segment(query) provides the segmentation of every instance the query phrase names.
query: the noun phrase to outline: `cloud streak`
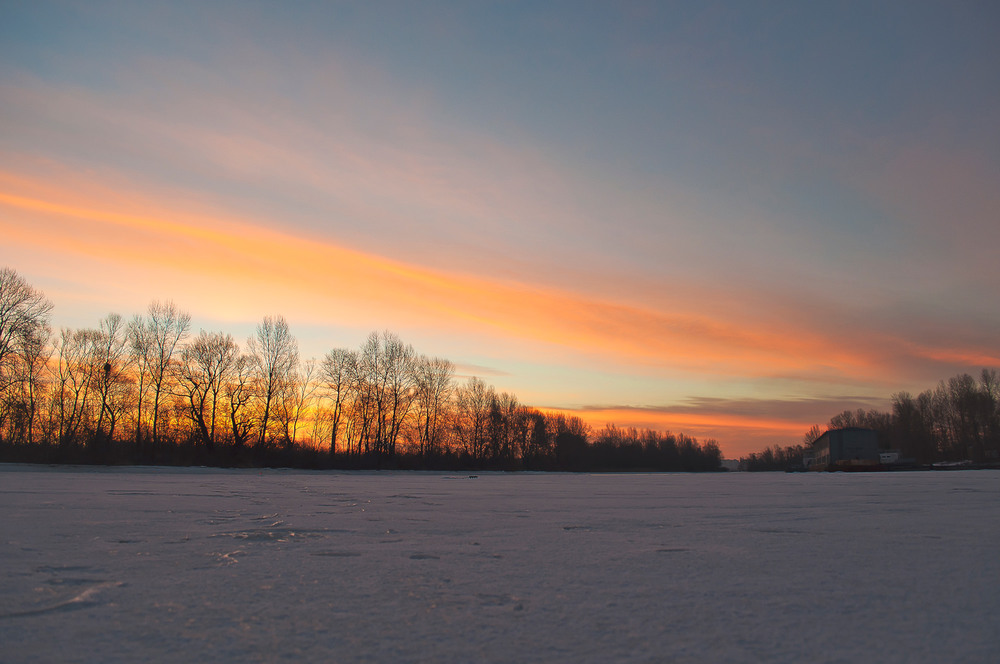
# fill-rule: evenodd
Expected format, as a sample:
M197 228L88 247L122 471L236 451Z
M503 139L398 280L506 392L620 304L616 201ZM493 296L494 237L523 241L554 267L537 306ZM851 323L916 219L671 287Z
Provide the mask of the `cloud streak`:
M498 387L593 417L758 442L796 442L820 410L924 388L955 373L1000 364L994 297L1000 273L991 251L997 240L996 154L995 86L981 87L997 45L985 23L939 10L910 13L890 32L843 43L838 31L859 21L853 9L801 7L778 23L752 9L663 7L630 19L615 8L552 8L543 14L515 6L450 14L325 7L227 9L180 4L162 8L85 8L52 17L27 5L10 12L33 28L8 35L0 61L0 259L43 283L58 307L142 309L151 297L170 298L209 321L244 325L278 311L319 340L325 329L392 329L465 367L463 375L491 366ZM924 38L943 21L962 31L961 49ZM930 94L936 83L956 96Z
M32 197L11 192L22 179L0 174L0 204L22 218L7 215L3 230L12 243L85 258L137 273L153 268L204 309L212 309L219 289L227 293L232 317L259 316L262 302L283 304L290 314L315 324L331 314L362 319L388 309L405 324L429 325L517 339L613 363L618 362L683 372L735 376L821 374L877 377L884 368L875 351L814 330L784 331L772 321L707 316L697 311L696 303L677 301L674 311L625 305L551 287L432 269L346 248L324 240L231 219L174 212L167 201L148 201L119 212L96 200L67 201L72 196L62 187L44 197L48 184L35 182L25 187L44 195ZM996 359L991 355L965 350L920 347L913 354L944 361ZM42 235L35 230L43 225L49 230ZM204 288L210 298L198 294Z
M871 359L819 336L789 339L761 327L750 327L738 321L625 306L547 287L429 269L341 247L331 243L232 220L177 215L161 202L123 212L105 208L97 201L69 203L1 191L0 205L38 222L4 224L9 241L122 266L124 270L142 271L151 265L169 272L172 285L193 282L214 289L222 288L247 305L259 300L281 300L297 314L313 318L314 304L335 305L340 314L350 316L388 308L418 323L460 324L464 329L518 338L614 360L672 367L686 371L759 374L765 371L801 371L815 367L816 356L856 370L869 364ZM39 222L49 228L43 236L36 231Z
M607 424L627 422L636 427L670 431L694 435L703 441L709 439L727 441L725 452L732 459L775 444L796 444L813 424L824 425L831 417L845 410L874 409L885 410L888 406L888 399L859 396L828 396L811 398L790 397L769 399L751 398L690 397L677 404L661 406L595 405L574 409L557 408L552 410L580 417L597 432Z

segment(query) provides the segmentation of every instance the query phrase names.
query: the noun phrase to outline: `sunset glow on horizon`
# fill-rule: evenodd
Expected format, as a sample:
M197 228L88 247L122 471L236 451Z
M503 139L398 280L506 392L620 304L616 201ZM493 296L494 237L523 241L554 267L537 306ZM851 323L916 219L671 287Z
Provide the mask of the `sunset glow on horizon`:
M667 6L557 3L540 7L340 3L278 7L263 3L130 5L98 2L15 5L0 10L0 259L52 299L54 326L90 327L111 310L130 317L155 299L175 301L202 328L244 336L266 314L287 317L305 357L320 357L333 347L356 347L369 330L389 329L427 355L445 357L535 407L579 416L597 430L608 422L717 439L726 457L800 441L805 431L845 409L886 408L893 392L920 392L955 374L1000 366L1000 262L999 130L996 123L999 10L890 4L874 8L676 4Z

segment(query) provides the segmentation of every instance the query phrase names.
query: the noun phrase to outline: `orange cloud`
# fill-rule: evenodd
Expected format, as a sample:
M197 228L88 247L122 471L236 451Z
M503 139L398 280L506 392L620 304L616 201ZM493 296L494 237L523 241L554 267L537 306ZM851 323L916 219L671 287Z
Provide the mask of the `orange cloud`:
M760 416L719 413L689 412L638 408L605 408L561 409L545 410L579 417L597 433L608 424L625 427L682 433L696 437L702 443L710 439L717 440L726 458L737 458L776 444L784 446L800 443L803 435L815 422Z
M912 355L929 359L938 362L970 366L991 367L1000 366L1000 355L993 351L977 349L935 348L907 342L903 342Z
M131 80L130 94L54 87L46 81L23 77L0 86L0 94L30 132L54 132L71 154L141 154L151 166L136 174L116 175L99 159L89 175L71 174L37 148L8 167L36 178L0 173L6 209L20 215L0 222L21 245L82 260L89 256L89 280L105 276L107 264L128 273L128 285L137 294L168 296L217 318L254 318L276 308L295 320L320 323L336 320L362 326L400 325L401 320L430 330L447 327L460 333L530 341L535 357L568 352L661 375L666 370L713 377L804 377L807 381L896 381L897 370L915 357L941 362L990 356L989 352L906 350L900 355L891 338L873 331L873 325L837 323L836 329L809 318L824 304L812 297L810 312L790 302L792 288L779 294L729 280L713 286L700 272L698 286L670 271L612 275L601 269L585 270L566 265L600 265L592 234L574 260L545 260L541 254L597 221L606 212L590 206L621 209L641 220L667 216L681 240L691 224L669 199L633 198L622 183L604 186L555 161L527 140L511 144L459 129L436 130L429 118L373 97L368 80L354 80L343 71L299 114L268 113L237 89L218 94L218 73L210 67L168 76L169 86ZM332 218L330 226L355 234L322 238L277 229ZM273 206L290 199L303 208L287 220L254 208L257 187L273 195L258 200ZM69 113L87 133L60 129L60 123L33 124L29 119ZM433 238L419 250L400 245L426 223ZM378 130L368 134L348 118L364 115ZM483 261L462 247L498 247ZM386 247L367 252L349 248L370 241ZM350 95L351 85L366 84L366 97ZM526 282L482 276L519 273ZM157 71L191 63L148 63ZM44 245L35 231L44 218ZM448 246L432 255L427 245ZM182 182L174 191L163 182Z
M165 203L129 201L125 212L107 208L108 204L62 190L52 192L33 182L33 197L0 190L0 204L39 222L34 224L4 222L8 239L24 245L43 245L46 249L124 266L133 271L154 269L210 307L231 299L254 306L253 317L261 314L260 300L277 300L313 321L387 308L422 324L454 324L504 337L511 336L596 356L702 372L755 374L802 370L815 366L818 359L854 370L865 368L871 360L819 336L787 335L735 320L715 319L687 311L668 312L628 306L551 288L430 269L349 249L318 239L298 236L226 218L174 212ZM0 176L0 182L8 187L16 179ZM209 293L199 295L198 285ZM37 232L42 223L48 232Z
M348 320L362 324L385 319L387 310L396 320L434 328L443 327L508 339L514 338L615 363L726 376L760 376L796 374L870 376L880 368L873 353L819 333L762 320L699 313L697 304L680 298L656 309L619 303L550 287L445 271L389 259L337 245L325 239L291 234L218 213L179 209L170 201L142 199L77 181L66 187L0 172L0 204L9 212L0 223L8 242L117 267L119 273L137 279L144 274L162 281L181 303L220 316L252 320L276 307L293 319L317 323Z

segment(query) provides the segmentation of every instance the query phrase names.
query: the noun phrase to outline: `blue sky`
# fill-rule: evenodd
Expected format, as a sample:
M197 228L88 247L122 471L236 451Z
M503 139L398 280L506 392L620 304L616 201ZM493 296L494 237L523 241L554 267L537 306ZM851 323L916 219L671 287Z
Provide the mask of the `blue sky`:
M0 258L50 295L58 325L94 325L107 311L140 312L152 298L173 299L203 327L245 333L265 314L284 313L308 356L359 343L370 329L391 328L424 353L447 356L530 403L617 421L717 438L727 454L789 441L844 408L885 406L892 391L925 389L956 373L1000 364L998 293L1000 117L1000 9L993 3L186 3L12 3L0 5L0 223L5 237Z

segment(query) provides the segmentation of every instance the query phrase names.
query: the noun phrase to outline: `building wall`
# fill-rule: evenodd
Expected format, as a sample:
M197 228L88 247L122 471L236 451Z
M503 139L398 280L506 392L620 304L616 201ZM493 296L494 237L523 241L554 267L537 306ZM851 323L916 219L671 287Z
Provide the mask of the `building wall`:
M880 459L879 454L877 432L871 429L853 428L829 430L825 433L814 443L813 448L815 457L814 466L819 469L840 465L853 465L878 464Z

